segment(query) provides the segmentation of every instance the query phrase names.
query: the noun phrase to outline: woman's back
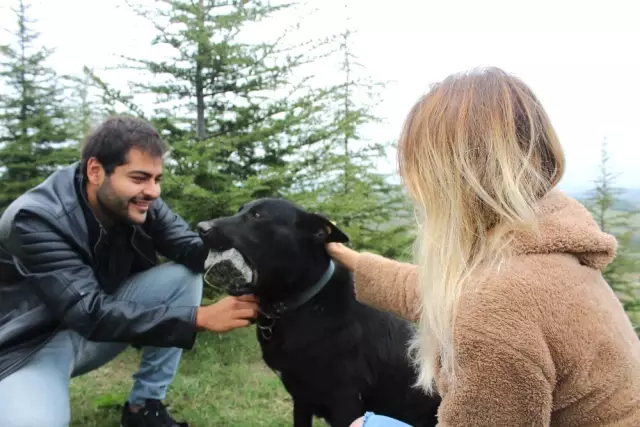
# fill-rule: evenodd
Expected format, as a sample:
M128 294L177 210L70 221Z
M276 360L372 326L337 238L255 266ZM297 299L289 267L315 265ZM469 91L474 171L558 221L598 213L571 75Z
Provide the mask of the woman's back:
M600 270L614 259L616 244L614 237L600 231L586 209L576 201L554 190L541 201L539 235L521 234L514 239L515 254L497 271L485 271L478 274L471 290L465 290L460 298L453 334L454 350L458 368L454 386L449 386L446 379L436 376L438 391L445 397L438 416L442 426L549 426L554 427L603 426L640 427L640 342L617 297L602 277ZM415 266L395 262L370 254L361 254L355 267L356 296L361 301L415 320L418 300L408 306L406 296L414 294L418 285Z
M448 406L472 408L473 417L466 419L462 412L442 410L442 425L548 426L640 426L640 342L618 299L599 271L614 259L615 239L599 230L586 209L570 198L554 191L541 202L540 228L538 237L520 235L514 239L515 253L498 272L482 272L472 291L462 293L454 328L454 352L457 356L459 371ZM446 393L446 381L439 381L439 389Z

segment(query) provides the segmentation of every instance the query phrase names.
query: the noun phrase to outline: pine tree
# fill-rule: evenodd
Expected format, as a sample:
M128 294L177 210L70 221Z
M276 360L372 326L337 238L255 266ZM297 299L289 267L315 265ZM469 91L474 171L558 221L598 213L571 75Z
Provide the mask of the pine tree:
M24 1L20 1L15 12L17 18L18 28L13 34L16 39L14 45L0 46L0 76L3 86L7 88L0 98L0 211L4 210L11 202L26 190L39 183L58 167L73 162L77 155L77 148L69 132L68 119L64 106L63 89L59 84L58 77L54 70L47 66L47 60L53 51L37 45L38 33L31 28L33 21L29 19L29 6Z
M362 72L364 68L353 53L351 46L352 34L347 17L346 30L341 34L339 52L339 67L343 80L328 90L322 100L324 124L320 126L326 130L326 136L322 143L315 144L312 151L299 154L299 161L305 166L288 196L298 201L309 209L321 211L327 214L350 236L353 246L359 249L373 251L392 258L408 258L413 237L410 231L412 223L410 207L399 185L391 183L390 177L377 171L380 160L386 157L391 144L378 141L367 141L362 134L363 126L382 122L373 112L379 101L378 95L385 86L383 82L374 81Z
M153 24L158 32L151 45L170 49L175 55L163 61L127 57L125 67L134 67L150 76L143 82L131 82L136 94L153 94L156 98L156 110L147 118L161 131L171 147L162 195L190 222L231 213L247 200L264 196L276 196L293 181L297 171L290 167L288 160L292 153L323 138L325 131L312 127L313 114L318 112L317 99L324 96L323 92L307 90L306 79L294 79L293 71L321 56L325 40L296 43L287 42L296 26L271 40L252 42L244 39L245 28L255 26L292 6L257 0L200 0L196 2L181 0L157 1L155 10L146 10L138 6L133 8ZM112 97L126 104L121 94L111 90Z
M640 328L640 289L637 282L637 276L640 271L640 254L634 251L632 239L640 237L639 229L637 225L639 212L635 210L627 211L618 211L614 208L620 200L623 190L615 186L616 176L610 169L610 157L606 138L602 142L599 174L595 182L595 187L585 204L589 209L602 230L615 236L618 242L617 254L615 259L603 272L603 276L621 300L627 312L636 326Z
M29 6L21 0L14 12L17 18L17 29L13 34L16 40L12 45L0 46L0 79L5 90L0 95L0 212L22 193L40 182L58 167L73 162L77 157L77 146L70 135L67 112L64 107L64 89L60 86L58 74L46 64L53 51L37 44L39 33L32 29L33 22L29 17Z
M73 138L78 141L82 141L91 130L105 120L111 114L119 113L108 100L103 93L104 86L97 84L92 70L88 68L84 68L84 73L79 76L65 76L65 80L67 84L68 99L67 106L69 121L69 131Z

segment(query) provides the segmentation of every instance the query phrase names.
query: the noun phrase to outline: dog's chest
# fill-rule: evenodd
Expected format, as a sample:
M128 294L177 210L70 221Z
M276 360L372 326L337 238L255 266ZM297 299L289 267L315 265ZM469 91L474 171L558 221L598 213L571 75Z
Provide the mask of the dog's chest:
M347 366L351 365L330 357L324 360L317 354L306 352L294 352L272 351L268 348L263 348L263 360L278 377L289 393L296 398L306 396L305 400L319 402L334 394L336 384L344 381L350 375L354 374L353 370L349 373Z
M300 326L309 323L289 322L277 322L271 327L272 335L267 337L259 327L257 332L264 362L278 375L288 389L296 389L308 391L314 390L318 392L327 388L328 384L335 384L336 379L344 380L351 373L355 373L361 353L354 335L347 325L332 325L328 322L323 324L323 329L304 328Z

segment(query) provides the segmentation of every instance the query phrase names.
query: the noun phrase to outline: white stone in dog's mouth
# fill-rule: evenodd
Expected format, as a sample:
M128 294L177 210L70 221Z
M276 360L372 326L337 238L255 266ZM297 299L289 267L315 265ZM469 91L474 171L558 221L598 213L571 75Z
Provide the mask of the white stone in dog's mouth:
M245 262L244 257L234 248L232 248L222 252L216 251L210 251L205 262L205 276L215 275L216 271L216 267L222 263L228 264L228 262L231 262L234 268L244 279L244 284L249 284L254 283L257 278L254 273L251 267ZM226 286L225 281L226 278L217 276L216 279Z

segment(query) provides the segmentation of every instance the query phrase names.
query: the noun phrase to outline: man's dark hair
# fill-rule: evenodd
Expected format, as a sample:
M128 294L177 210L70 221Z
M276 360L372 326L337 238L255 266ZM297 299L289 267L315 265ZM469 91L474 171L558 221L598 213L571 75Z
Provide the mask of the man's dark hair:
M81 167L85 175L88 160L93 156L101 163L107 175L111 174L115 168L126 163L129 151L134 148L154 156L162 157L168 148L157 131L147 121L130 116L119 115L108 118L87 136L81 151Z

